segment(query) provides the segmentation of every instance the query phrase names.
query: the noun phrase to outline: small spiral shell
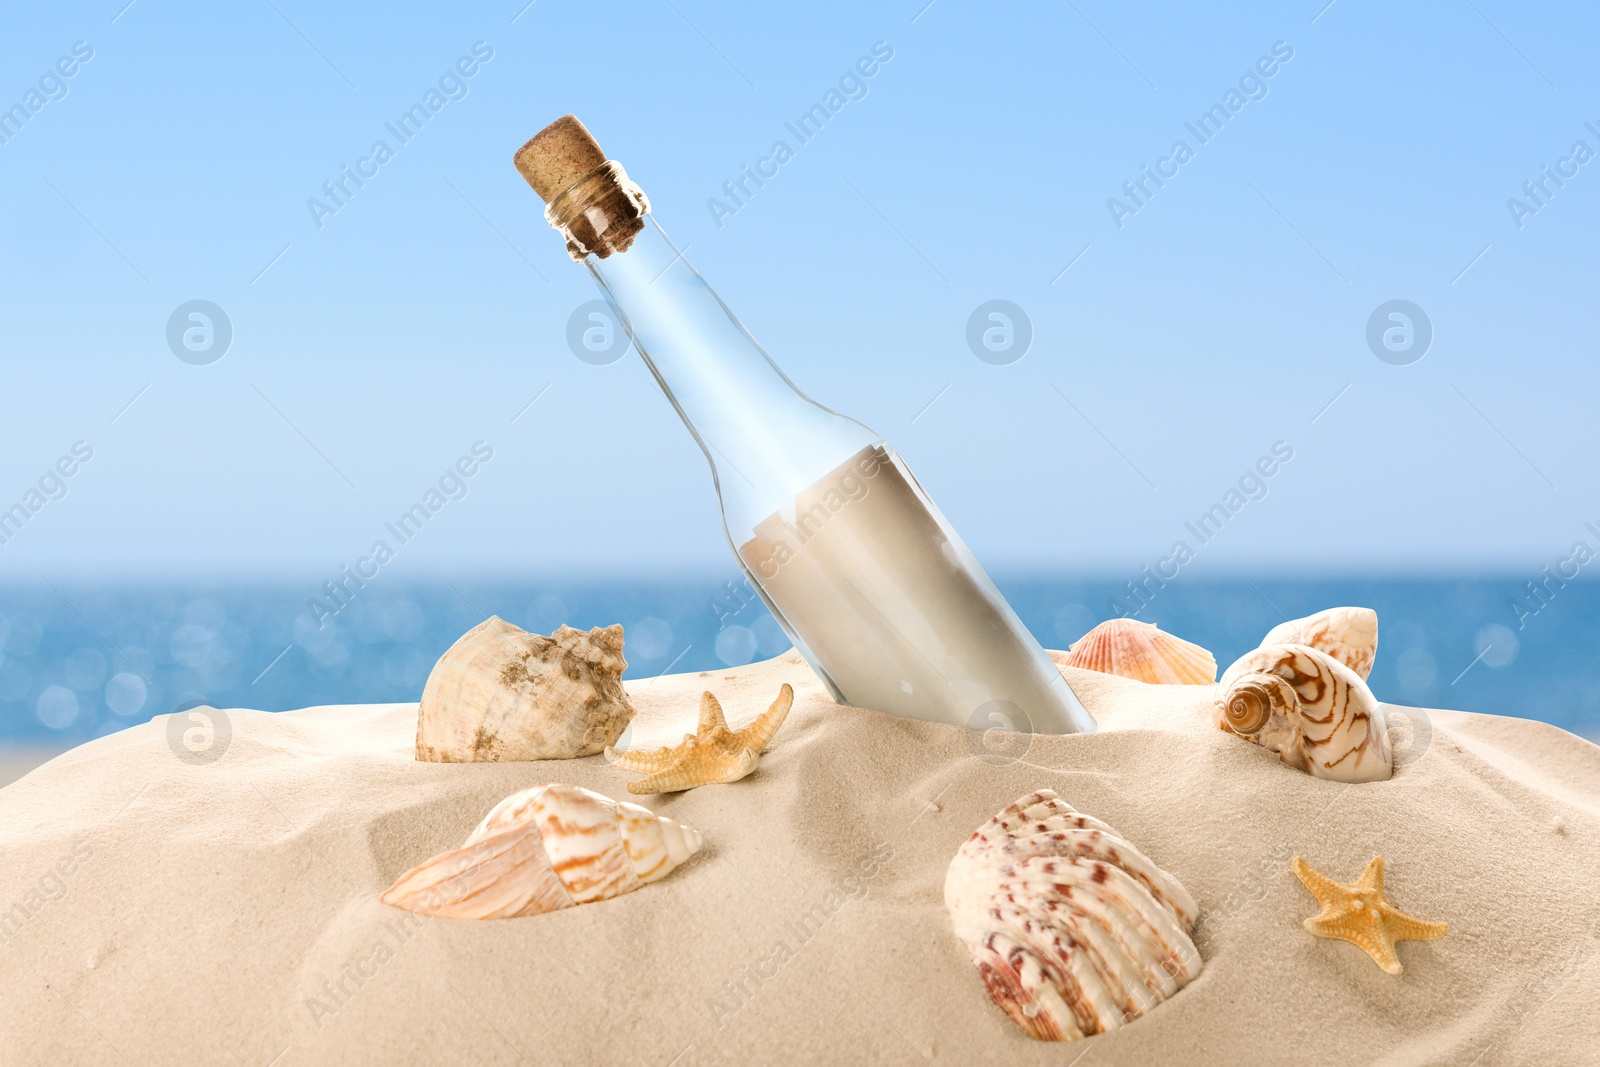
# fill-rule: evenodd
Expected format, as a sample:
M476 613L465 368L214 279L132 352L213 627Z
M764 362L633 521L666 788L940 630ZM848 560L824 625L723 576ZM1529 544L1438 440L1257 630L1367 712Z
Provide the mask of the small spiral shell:
M1356 672L1333 657L1310 646L1289 644L1259 647L1232 664L1219 682L1212 716L1219 727L1277 753L1282 762L1319 778L1347 782L1386 780L1392 773L1392 755L1382 707Z
M1271 676L1253 675L1238 680L1222 701L1224 719L1227 727L1237 734L1246 735L1257 733L1268 723L1272 714L1276 689L1266 679Z

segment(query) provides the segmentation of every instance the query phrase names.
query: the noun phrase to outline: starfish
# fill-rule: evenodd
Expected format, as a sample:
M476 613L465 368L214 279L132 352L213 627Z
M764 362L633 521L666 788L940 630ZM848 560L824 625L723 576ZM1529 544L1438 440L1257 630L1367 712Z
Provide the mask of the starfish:
M681 744L653 751L617 753L611 746L605 750L606 758L624 769L646 772L646 777L627 783L628 792L641 795L685 790L706 784L731 783L754 772L761 754L784 721L794 697L790 684L784 684L772 706L739 732L728 729L720 703L710 691L703 692L696 734L686 734Z
M1400 940L1427 940L1443 937L1448 931L1447 924L1424 921L1400 911L1387 902L1384 892L1382 856L1374 856L1356 884L1351 885L1335 882L1313 869L1298 855L1292 861L1292 870L1323 907L1320 913L1304 920L1304 927L1316 936L1346 940L1365 950L1381 968L1390 974L1399 975L1404 971L1393 945Z

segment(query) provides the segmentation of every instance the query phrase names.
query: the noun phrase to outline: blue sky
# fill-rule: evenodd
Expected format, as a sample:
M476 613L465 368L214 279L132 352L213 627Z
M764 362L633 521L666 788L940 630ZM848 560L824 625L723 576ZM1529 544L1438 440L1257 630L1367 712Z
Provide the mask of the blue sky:
M1596 14L1572 4L1524 8L1499 0L1388 7L1358 0L1277 5L1021 4L584 4L336 5L250 0L234 5L115 0L10 9L0 31L0 105L48 100L2 143L0 508L22 500L82 441L93 451L0 551L0 579L335 574L481 441L493 451L397 564L413 575L627 575L728 569L706 463L635 356L595 367L567 349L567 318L595 293L509 161L514 148L553 117L575 111L650 195L658 219L789 374L814 397L871 425L898 448L982 560L995 570L1118 571L1154 562L1281 441L1294 454L1197 554L1201 567L1302 573L1489 568L1536 575L1600 519L1592 443L1600 161L1576 163L1575 141L1600 152ZM966 342L968 316L993 298L1020 305L1032 325L1030 350L1007 366L978 360ZM168 317L190 300L215 302L232 325L227 355L205 366L180 361L167 344ZM1399 298L1423 309L1434 336L1420 361L1380 361L1365 337L1374 309ZM800 145L786 129L881 42L893 53L817 135ZM732 216L708 204L783 139L794 156ZM394 152L332 216L307 207L382 139ZM1193 154L1130 215L1107 204L1166 158L1181 139ZM385 128L433 89L443 104L404 145ZM1187 127L1233 91L1242 103L1204 144ZM1534 205L1522 188L1547 167L1577 171Z

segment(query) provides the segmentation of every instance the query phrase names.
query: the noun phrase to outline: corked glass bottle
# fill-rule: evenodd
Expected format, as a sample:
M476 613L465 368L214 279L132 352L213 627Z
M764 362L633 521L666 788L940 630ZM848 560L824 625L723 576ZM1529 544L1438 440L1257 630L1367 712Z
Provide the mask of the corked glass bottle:
M615 161L608 161L580 122L569 114L539 133L516 152L515 165L547 205L546 220L565 237L570 255L589 270L662 389L708 458L722 506L724 528L736 559L779 623L839 701L905 717L964 726L1048 733L1091 732L1094 721L897 454L872 430L809 399L783 374L655 222L646 197Z

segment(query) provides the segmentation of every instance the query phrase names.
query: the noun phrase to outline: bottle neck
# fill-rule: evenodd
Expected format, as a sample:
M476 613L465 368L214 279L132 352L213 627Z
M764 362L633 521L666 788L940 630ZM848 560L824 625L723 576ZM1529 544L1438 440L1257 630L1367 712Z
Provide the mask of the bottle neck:
M547 221L565 237L569 256L582 263L590 254L602 259L627 251L635 237L644 228L644 217L650 210L648 199L640 188L628 178L620 164L607 160L548 203L545 214Z
M592 211L582 216L595 235L575 241L588 250L583 260L655 378L711 462L728 521L738 527L764 519L856 451L879 440L869 429L810 400L786 377L651 217L641 210L630 220Z

